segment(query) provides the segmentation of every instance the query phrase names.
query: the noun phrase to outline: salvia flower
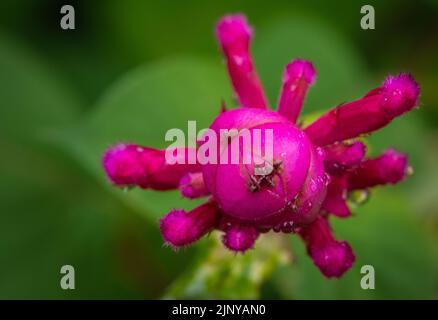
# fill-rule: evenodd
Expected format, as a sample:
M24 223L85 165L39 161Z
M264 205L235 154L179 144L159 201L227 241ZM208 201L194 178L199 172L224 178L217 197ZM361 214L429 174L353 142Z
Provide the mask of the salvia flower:
M190 211L174 209L160 220L160 229L165 243L175 248L190 245L213 230L218 230L223 233L222 240L225 247L235 252L243 252L254 247L257 239L263 233L270 232L295 233L302 238L314 263L326 277L339 277L351 267L355 260L353 250L347 242L336 240L329 223L330 216L347 217L351 215L348 200L350 193L357 190L366 190L379 185L394 184L404 179L410 171L406 155L390 149L377 158L366 158L367 147L358 138L383 127L399 116L413 109L418 103L420 88L411 75L403 74L387 77L382 84L357 100L334 107L305 128L301 128L297 123L307 92L316 79L316 71L311 62L300 59L292 60L285 68L277 112L270 111L267 100L250 54L250 44L253 32L242 15L230 15L222 18L217 24L216 33L240 107L235 109L223 110L211 124L210 129L219 135L222 129L246 129L252 138L256 138L256 129L271 131L273 143L272 156L269 169L260 175L258 164L253 161L246 163L205 163L187 161L192 150L185 148L175 151L182 159L173 163L166 162L165 151L131 144L119 144L109 148L103 156L103 165L107 175L113 184L120 187L133 186L158 190L179 189L184 197L191 199L207 196L206 202ZM239 147L238 151L245 159L247 150ZM230 137L229 144L238 143L238 138ZM224 155L225 150L218 146L219 154ZM266 139L261 139L262 147L268 143ZM196 148L202 148L202 141Z

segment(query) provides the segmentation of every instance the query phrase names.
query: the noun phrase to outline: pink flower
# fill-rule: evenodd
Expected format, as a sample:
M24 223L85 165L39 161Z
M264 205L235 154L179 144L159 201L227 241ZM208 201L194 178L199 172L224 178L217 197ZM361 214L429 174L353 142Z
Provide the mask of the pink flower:
M248 150L241 147L239 137L229 137L227 148L217 147L220 156L231 157L227 153L230 146L237 143L240 159L238 163L190 163L186 161L170 164L166 162L165 151L129 144L119 144L108 149L103 158L103 165L110 180L115 186L135 186L157 190L180 189L182 195L187 198L209 197L205 203L190 211L173 210L161 219L160 229L166 243L175 248L189 245L214 229L223 232L223 244L232 251L243 252L252 248L260 235L269 231L298 234L304 241L310 256L316 265L326 277L339 277L349 269L355 260L355 256L349 244L335 239L329 224L330 215L347 217L351 215L347 199L352 190L364 190L380 185L397 183L407 176L409 168L406 156L391 149L376 158L366 159L366 146L356 138L384 127L396 117L411 110L418 104L419 87L411 75L403 74L387 77L383 84L358 100L340 105L332 109L305 128L298 127L297 122L306 94L316 77L316 71L311 62L300 59L293 60L285 68L277 113L270 111L261 83L256 73L249 50L252 32L244 17L236 15L222 17L217 26L216 33L225 58L230 77L241 108L221 111L209 128L219 135L222 129L246 129L251 138L255 140L257 130L271 131L273 143L271 163L263 154L256 155L271 169L263 173L257 172L260 164L253 160L244 164L241 159L248 156ZM182 160L187 160L191 149L182 148ZM269 143L266 137L260 140L262 148Z

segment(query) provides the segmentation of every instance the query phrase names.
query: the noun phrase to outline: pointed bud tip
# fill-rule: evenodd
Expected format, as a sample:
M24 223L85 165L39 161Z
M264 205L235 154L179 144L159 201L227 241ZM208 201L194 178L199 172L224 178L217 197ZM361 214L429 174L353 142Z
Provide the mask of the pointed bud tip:
M137 153L137 146L121 143L120 143L119 144L109 147L105 152L102 159L102 164L108 177L114 185L122 186L131 185L136 183L135 178L143 173L143 168L138 160Z
M204 235L217 225L218 219L218 208L216 202L209 201L187 212L181 209L176 209L171 211L160 220L160 230L163 238L166 243L174 247L180 247L189 245L200 239Z
M401 114L410 110L418 104L418 100L420 92L420 87L411 74L406 73L402 73L394 76L391 75L386 78L383 84L383 88L384 92L383 96L384 98L384 105L389 109L387 110L397 116Z
M284 82L285 82L297 79L302 78L310 85L314 84L316 77L316 71L312 63L309 61L301 59L295 59L286 66L284 77Z
M326 277L330 278L334 277L338 277L342 276L345 272L349 270L353 264L355 260L355 256L349 244L345 242L334 241L321 248L314 250L311 254L313 260L316 265Z
M252 34L252 31L246 20L245 16L241 15L226 15L219 20L216 27L216 33L219 40L223 46L228 46L241 41L248 42Z
M408 163L408 159L406 155L397 151L393 149L389 149L384 152L380 158L382 162L382 168L384 168L386 178L388 183L392 183L394 184L400 181L406 177L409 173L409 169L410 167Z
M254 227L248 226L234 226L229 229L226 232L223 236L222 240L224 245L229 249L233 251L240 252L244 252L252 248L260 233Z
M355 153L358 157L362 158L366 155L367 149L367 147L365 143L361 141L354 141L351 145L351 146Z
M190 238L186 236L191 226L190 219L185 211L178 209L174 209L165 216L160 220L160 230L164 240L166 243L174 247L179 247L187 245L191 243Z
M105 151L103 157L103 162L104 166L110 162L119 154L128 148L128 145L124 143L121 143L111 146L106 150Z

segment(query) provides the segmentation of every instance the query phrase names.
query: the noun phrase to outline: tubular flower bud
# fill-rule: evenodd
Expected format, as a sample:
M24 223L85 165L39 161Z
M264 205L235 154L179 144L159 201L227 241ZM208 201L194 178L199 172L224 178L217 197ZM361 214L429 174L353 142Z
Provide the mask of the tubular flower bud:
M306 227L301 228L299 232L306 245L308 252L314 263L326 277L341 277L346 271L350 269L355 260L355 256L350 246L347 242L342 242L338 241L334 238L327 221L322 217L318 217L315 221Z
M238 15L230 15L222 18L218 23L216 29L216 34L226 60L231 81L240 103L242 107L267 108L268 104L261 84L258 76L255 70L249 50L250 42L252 35L252 31L246 21L245 17Z
M288 118L291 122L296 123L297 120L303 105L306 94L310 86L314 83L316 76L316 71L311 62L305 60L297 59L287 65L283 77L283 85L279 102L278 113Z
M190 172L195 172L200 170L199 164L187 164L188 160L181 164L167 164L165 156L165 151L131 144L121 144L108 148L103 157L103 166L107 175L111 182L117 186L137 186L145 189L148 188L159 190L165 190L178 188L181 177ZM188 149L183 149L181 154L186 158L189 151Z
M188 212L181 210L173 210L170 212L160 220L160 229L165 242L176 248L179 247L188 245L196 241L209 232L216 226L219 220L219 211L216 203L210 201Z
M117 186L135 186L160 190L179 189L183 196L191 199L209 195L208 201L190 211L172 210L160 220L160 229L165 242L175 248L192 244L212 230L223 232L222 241L225 247L236 252L244 252L253 247L259 236L272 231L299 235L304 241L310 256L325 277L340 277L352 266L355 257L348 243L336 240L326 219L328 213L341 217L351 216L346 198L350 191L370 188L377 185L399 183L409 172L406 156L393 150L388 150L378 158L366 159L367 148L362 142L349 140L381 128L417 105L420 89L411 75L388 76L382 85L371 91L361 99L341 105L329 111L303 130L296 125L307 92L315 80L316 71L310 61L296 59L286 66L277 112L270 111L249 51L252 32L243 16L229 15L222 18L217 25L216 34L223 52L233 88L242 108L230 109L223 107L196 148L175 148L177 162L166 161L167 150L160 150L128 144L120 144L108 149L103 158L103 167L111 182ZM194 162L193 153L204 153L205 157Z
M350 190L365 189L379 185L392 184L396 184L405 178L409 171L407 156L392 149L389 149L377 158L367 160L362 163L359 167L348 174L348 189Z
M338 106L328 112L307 127L305 131L316 145L323 146L348 139L354 138L362 134L366 134L382 128L389 123L396 117L410 110L418 104L418 99L420 91L419 87L412 76L408 74L400 74L395 76L388 76L385 80L382 86L372 91L364 97L358 100Z

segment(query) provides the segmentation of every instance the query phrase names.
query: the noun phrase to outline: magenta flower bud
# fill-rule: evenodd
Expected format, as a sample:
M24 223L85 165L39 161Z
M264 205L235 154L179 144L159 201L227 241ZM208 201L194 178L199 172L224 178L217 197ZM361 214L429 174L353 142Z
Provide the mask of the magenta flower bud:
M217 225L219 218L219 210L215 202L209 201L188 212L181 210L173 210L170 212L160 220L160 230L165 242L175 248L189 245L196 241L209 232Z
M201 172L196 172L194 173L188 173L181 178L179 188L183 196L190 199L193 199L205 196L210 194L206 188L204 183L203 176Z
M228 15L221 18L216 27L216 33L220 44L223 50L231 50L235 49L244 50L248 50L252 34L251 26L250 28L245 17L241 15Z
M360 141L350 142L352 138L372 132L388 124L396 117L411 110L418 102L420 88L411 75L405 74L387 77L383 84L358 100L343 104L329 111L303 130L295 124L300 113L308 90L315 80L316 72L311 62L297 59L286 65L277 113L270 111L262 86L255 70L249 50L252 32L243 16L231 15L222 18L217 25L216 34L225 57L230 78L241 108L228 110L223 103L219 115L215 118L196 148L177 148L171 152L128 144L122 144L109 148L103 158L103 166L110 180L117 186L134 186L163 190L179 188L183 196L191 199L209 195L208 202L190 211L173 210L160 220L160 229L165 242L175 248L191 244L214 229L224 232L222 243L233 252L244 252L252 247L260 234L272 231L300 235L306 244L307 250L316 265L326 277L339 277L349 269L356 260L351 248L347 243L335 240L326 219L329 213L342 218L351 215L346 199L348 191L369 188L377 185L400 182L409 172L406 156L390 149L378 158L365 160L366 146ZM176 161L165 161L170 156Z
M297 120L302 108L306 94L310 86L314 83L316 76L316 71L311 62L305 60L297 59L287 65L283 77L283 85L279 100L278 113L288 118L291 122L296 123Z
M103 156L103 165L109 179L116 185L120 186L141 184L142 181L145 177L145 170L142 158L142 153L146 149L148 153L150 148L144 149L140 149L143 151L139 153L136 145L118 144L108 149Z
M388 76L384 81L382 90L383 98L382 104L385 106L385 109L393 118L409 111L418 104L418 99L420 92L419 86L411 74L404 73L394 76Z
M249 249L253 248L254 244L258 237L259 233L255 227L251 226L242 226L236 225L231 227L227 230L223 236L222 240L224 245L229 249L233 251L240 252L244 252Z
M389 123L396 117L410 110L417 105L420 88L411 75L401 74L400 75L387 77L382 87L373 90L363 98L349 103L343 104L329 111L307 127L305 130L306 133L316 145L323 146L348 139L354 138L360 135L372 132L385 126Z
M321 247L315 246L310 252L311 257L315 264L326 277L330 278L334 277L338 278L342 276L344 273L350 269L355 260L355 257L351 247L347 242L343 241L342 242L334 241Z
M181 177L189 172L199 171L201 167L197 164L166 164L165 151L131 144L121 144L108 148L103 157L103 166L108 177L112 183L118 186L137 186L145 189L150 188L158 190L165 190L178 188ZM183 153L187 157L189 152L186 148Z
M253 64L249 49L252 32L244 16L236 15L230 15L222 18L218 23L216 29L216 33L223 52L225 56L230 77L241 106L257 108L267 108L268 104L261 84Z
M310 61L302 59L295 59L286 66L286 70L283 78L283 82L290 82L300 80L304 80L308 85L312 85L315 81L316 77L316 71L313 65Z
M353 168L360 164L364 158L367 150L366 145L360 141L356 141L352 143L336 143L332 145L328 146L324 148L326 156L325 159L325 167L328 172L333 175L339 175L343 174L347 170Z
M328 212L342 218L350 216L351 214L350 210L347 203L347 182L345 177L332 176L332 177L327 189L327 194L325 199L321 207Z
M269 129L272 133L272 159L266 160L273 165L273 170L265 175L257 175L256 171L257 167L253 161L249 164L238 163L218 164L203 166L204 181L223 211L233 217L249 223L257 221L264 224L278 223L277 218L290 209L296 211L294 205L302 190L308 177L314 170L311 166L311 160L314 150L310 141L299 129L280 116L273 116L274 112L256 109L234 109L219 115L211 127L215 131L225 128L240 128L242 123L236 123L236 118L244 123L254 141L255 130L260 130L262 138ZM324 175L322 159L315 157L315 166L321 169L322 173L315 169L320 175ZM265 149L266 140L261 138L261 150ZM309 207L318 206L317 201L310 203ZM301 215L290 215L294 218L302 218ZM244 152L243 148L239 148L240 154ZM265 118L265 123L260 122L261 118ZM317 187L312 184L312 189Z
M409 172L409 168L407 156L392 149L389 149L377 158L366 160L357 168L348 174L348 189L351 190L364 189L379 185L391 184L395 184L404 179Z
M305 243L309 254L316 265L325 276L329 278L342 276L346 271L350 269L355 260L355 256L350 246L347 242L341 242L336 240L333 236L327 221L323 217L319 217L312 223L305 227L301 228L299 232Z

